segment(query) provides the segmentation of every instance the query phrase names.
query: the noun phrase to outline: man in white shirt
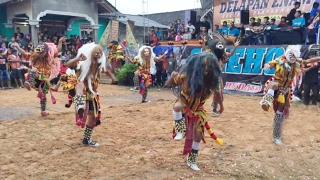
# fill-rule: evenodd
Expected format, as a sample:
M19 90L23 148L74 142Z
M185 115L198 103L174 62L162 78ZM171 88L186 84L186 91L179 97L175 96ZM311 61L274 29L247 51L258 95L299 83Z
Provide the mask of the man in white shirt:
M183 35L183 39L185 40L189 40L193 37L192 36L195 32L195 27L196 26L192 25L191 21L188 21L188 25L186 27L186 34Z

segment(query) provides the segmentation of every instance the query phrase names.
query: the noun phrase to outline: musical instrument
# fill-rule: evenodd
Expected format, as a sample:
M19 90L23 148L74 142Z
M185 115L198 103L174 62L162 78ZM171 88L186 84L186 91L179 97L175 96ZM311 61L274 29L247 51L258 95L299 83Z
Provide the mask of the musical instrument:
M236 42L238 41L239 43L240 44L242 40L242 38L240 35L238 38L232 35L223 35L220 33L213 32L213 37L214 39L218 39L222 41L224 44L228 45L232 45Z

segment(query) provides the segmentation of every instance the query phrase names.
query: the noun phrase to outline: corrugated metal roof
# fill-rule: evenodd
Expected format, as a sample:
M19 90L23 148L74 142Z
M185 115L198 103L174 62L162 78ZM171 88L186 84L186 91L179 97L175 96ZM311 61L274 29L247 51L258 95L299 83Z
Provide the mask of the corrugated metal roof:
M213 6L213 0L200 0L201 4L201 7L204 9L211 9Z
M184 20L185 18L185 11L187 10L180 10L182 11L165 12L161 13L147 14L148 18L162 24L169 25L170 22L174 23L173 22L178 19ZM209 10L201 8L199 9L189 9L197 12L197 16L198 15L202 16Z
M146 16L145 19L143 16L139 15L133 15L125 14L121 14L119 17L119 14L116 18L116 20L122 23L126 24L128 20L133 21L135 26L142 27L152 27L152 26L160 28L167 28L167 26L159 23L150 19L149 17L149 20ZM108 14L99 14L99 16L104 16L108 17L110 15Z
M11 1L13 0L0 0L0 4L3 4Z

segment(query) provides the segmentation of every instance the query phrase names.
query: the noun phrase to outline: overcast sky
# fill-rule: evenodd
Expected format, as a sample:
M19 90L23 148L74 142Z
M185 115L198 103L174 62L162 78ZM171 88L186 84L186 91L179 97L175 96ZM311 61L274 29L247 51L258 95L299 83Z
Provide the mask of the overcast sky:
M158 13L163 12L177 11L181 10L199 8L201 7L200 2L200 0L108 0L112 5L116 6L116 7L121 13L126 14L134 14L132 15L139 14L143 14L143 1L149 3L144 3L145 7L146 14ZM147 4L148 6L148 12L147 9Z

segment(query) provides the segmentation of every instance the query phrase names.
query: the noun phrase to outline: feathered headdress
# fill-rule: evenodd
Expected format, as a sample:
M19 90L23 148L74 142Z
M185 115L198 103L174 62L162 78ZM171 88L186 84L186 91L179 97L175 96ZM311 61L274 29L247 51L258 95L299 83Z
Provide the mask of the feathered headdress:
M289 45L286 50L285 52L285 56L288 62L293 63L295 63L298 58L300 58L301 52L300 53L301 47L301 45ZM292 56L292 55L295 57L294 59Z
M94 75L90 75L88 76L92 60L91 58L93 49L99 45L94 43L90 43L82 46L78 51L77 57L79 57L82 53L87 59L84 61L80 61L77 67L77 69L81 69L81 73L79 77L80 82L84 82L84 80L87 80L90 92L93 94L97 94L93 90L91 82L92 82L92 79L94 79L98 78L99 73L101 73L104 69L105 71L106 63L106 57L104 52L102 51L101 50L102 55L100 59L98 61L99 65L99 69Z
M144 60L143 61L143 57L142 57L144 52L142 51L147 48L150 50L151 59L150 57L150 73L154 75L156 72L156 70L154 58L156 57L152 49L152 47L148 46L143 46L139 48L139 53L138 51L139 55L138 53L139 61L140 65L142 65Z

